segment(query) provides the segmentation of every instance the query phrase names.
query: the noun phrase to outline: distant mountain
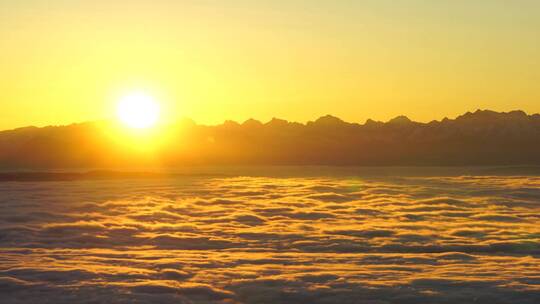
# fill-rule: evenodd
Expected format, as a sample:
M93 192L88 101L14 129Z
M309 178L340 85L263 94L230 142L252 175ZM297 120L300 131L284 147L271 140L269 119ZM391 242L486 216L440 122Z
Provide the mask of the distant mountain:
M376 166L388 165L411 166L502 165L540 165L540 114L528 115L521 111L502 113L486 110L479 110L473 113L469 112L456 118L426 123L414 122L402 115L387 122L367 121L363 124L350 123L329 115L304 124L274 118L266 124L252 119L240 123L229 121L217 126L198 125L189 120L162 129L154 135L121 135L109 122L87 123L39 128L29 127L0 132L0 168L9 169L116 167L173 166L190 165L353 165Z

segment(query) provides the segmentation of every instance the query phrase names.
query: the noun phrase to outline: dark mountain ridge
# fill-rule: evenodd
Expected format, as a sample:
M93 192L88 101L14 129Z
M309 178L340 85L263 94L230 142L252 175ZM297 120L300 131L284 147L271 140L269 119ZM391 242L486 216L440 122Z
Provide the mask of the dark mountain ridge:
M240 123L229 121L217 126L198 125L189 119L158 130L157 137L166 133L167 137L149 151L141 152L139 148L149 143L131 136L132 145L125 145L121 136L111 136L112 124L106 122L86 123L39 128L28 127L0 132L0 168L70 168L146 166L217 165L339 165L394 166L529 165L540 165L540 114L528 115L521 110L502 113L488 110L479 110L475 112L468 112L456 118L425 123L414 122L404 116L399 116L387 122L368 120L363 124L349 123L330 115L303 124L275 118L265 123L252 119Z

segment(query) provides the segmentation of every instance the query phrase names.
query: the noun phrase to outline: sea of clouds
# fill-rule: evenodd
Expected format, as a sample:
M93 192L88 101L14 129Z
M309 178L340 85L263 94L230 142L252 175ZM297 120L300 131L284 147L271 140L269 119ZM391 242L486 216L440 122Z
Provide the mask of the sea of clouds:
M467 176L463 177L357 178L182 177L147 180L137 180L0 183L0 303L401 303L540 303L540 177Z

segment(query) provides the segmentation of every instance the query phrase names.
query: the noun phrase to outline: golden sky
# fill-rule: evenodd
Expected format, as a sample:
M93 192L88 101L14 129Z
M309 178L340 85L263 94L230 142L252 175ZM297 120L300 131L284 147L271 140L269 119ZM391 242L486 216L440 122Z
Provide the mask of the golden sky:
M154 0L150 1L134 0L22 0L0 1L0 129L32 125L64 124L112 117L117 99L134 91L143 91L155 97L162 105L166 121L188 116L200 123L214 124L229 119L241 121L253 117L264 121L274 117L305 122L325 114L333 114L346 120L363 122L367 118L386 120L399 114L422 121L457 115L478 108L501 110L523 109L528 112L540 112L540 0L454 0L450 1L412 0L331 0L227 0Z

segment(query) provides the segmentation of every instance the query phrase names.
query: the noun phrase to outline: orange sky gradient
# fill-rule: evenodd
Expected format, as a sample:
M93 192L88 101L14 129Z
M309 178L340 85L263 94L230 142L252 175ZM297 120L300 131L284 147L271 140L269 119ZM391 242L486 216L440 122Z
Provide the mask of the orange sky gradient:
M30 125L66 124L114 117L115 105L121 97L134 91L144 91L161 103L164 123L188 116L199 123L214 124L229 119L241 121L251 117L265 121L275 117L306 122L328 113L350 121L363 122L367 117L385 121L402 113L419 122L450 117L478 108L487 108L499 111L521 109L531 113L540 111L540 2L531 0L425 1L420 0L400 1L310 1L306 0L270 1L188 1L129 1L125 0L59 1L29 0L0 2L0 101L2 113L0 130Z

